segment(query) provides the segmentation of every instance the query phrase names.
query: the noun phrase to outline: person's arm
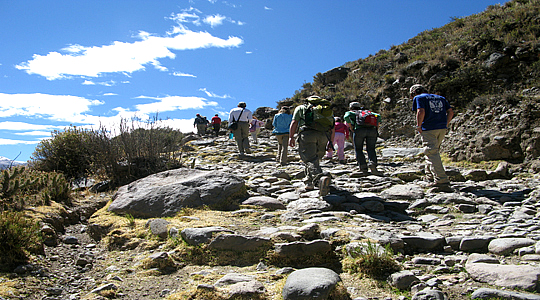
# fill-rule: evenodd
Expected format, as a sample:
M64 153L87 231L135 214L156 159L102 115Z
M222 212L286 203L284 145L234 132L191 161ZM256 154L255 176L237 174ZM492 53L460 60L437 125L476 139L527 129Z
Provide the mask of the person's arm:
M449 126L449 124L453 118L454 114L452 107L451 109L450 107L447 111L447 129Z
M299 122L298 120L293 120L291 123L289 131L289 146L294 147L295 147L295 141L294 136L297 130Z
M422 132L422 130L421 126L425 116L425 109L423 108L419 108L417 109L416 120L416 125L418 132Z

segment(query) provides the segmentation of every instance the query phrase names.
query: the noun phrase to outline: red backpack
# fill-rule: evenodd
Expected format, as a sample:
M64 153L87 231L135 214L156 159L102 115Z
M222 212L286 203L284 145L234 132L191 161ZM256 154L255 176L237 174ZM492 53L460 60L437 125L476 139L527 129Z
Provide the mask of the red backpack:
M377 127L378 125L378 120L376 115L370 111L368 110L357 110L359 111L355 111L356 117L356 128L361 127Z

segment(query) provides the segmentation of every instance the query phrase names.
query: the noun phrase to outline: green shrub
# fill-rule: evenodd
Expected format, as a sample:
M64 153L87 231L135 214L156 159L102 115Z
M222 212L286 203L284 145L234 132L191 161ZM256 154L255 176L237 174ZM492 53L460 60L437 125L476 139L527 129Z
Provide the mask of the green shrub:
M29 253L34 253L43 254L44 252L43 246L39 229L39 224L26 218L22 212L13 212L5 211L0 214L0 266L6 268L10 268L18 264L27 260Z
M93 162L93 173L102 175L112 181L113 185L123 185L143 177L159 172L180 167L182 163L177 157L183 135L179 130L159 126L157 120L145 123L138 122L134 120L130 123L123 119L118 129L118 132L114 132L105 128L101 128L94 132L94 137L93 144L98 150Z
M135 120L129 122L123 119L117 129L111 129L103 127L90 130L84 130L73 126L62 131L54 131L51 138L40 142L32 156L31 166L38 170L49 172L53 171L63 173L69 180L94 176L104 180L109 179L113 185L122 185L151 174L181 166L180 160L176 157L181 145L183 134L178 130L160 126L158 119L146 123Z
M92 161L95 151L91 144L92 138L92 132L88 130L82 129L73 126L61 131L54 130L50 139L42 140L37 146L31 158L32 162L32 166L38 170L49 172L53 171L62 173L67 177L71 179L84 177L90 172Z

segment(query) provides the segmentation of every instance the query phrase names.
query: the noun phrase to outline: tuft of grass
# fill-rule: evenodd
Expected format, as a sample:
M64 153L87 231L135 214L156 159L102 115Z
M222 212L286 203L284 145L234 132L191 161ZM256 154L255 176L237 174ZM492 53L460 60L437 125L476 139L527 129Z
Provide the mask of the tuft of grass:
M368 240L360 246L359 246L352 251L347 256L342 262L343 266L343 270L347 271L350 273L356 273L376 279L383 280L390 274L401 270L399 263L393 258L394 254L389 244L383 248L378 245Z
M136 224L134 216L130 214L126 214L124 217L126 218L126 222L127 226L132 228L135 227Z

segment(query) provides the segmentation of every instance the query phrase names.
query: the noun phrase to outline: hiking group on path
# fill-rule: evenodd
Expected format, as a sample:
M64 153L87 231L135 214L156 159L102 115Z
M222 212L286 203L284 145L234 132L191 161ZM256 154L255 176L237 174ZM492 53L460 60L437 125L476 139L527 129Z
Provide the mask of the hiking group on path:
M383 175L378 169L376 146L381 116L357 102L351 102L343 118L334 115L330 101L314 95L309 97L291 113L291 108L283 105L274 117L272 124L278 145L276 160L282 166L286 165L288 148L298 146L298 152L305 168L305 190L312 190L318 187L320 196L328 195L331 178L329 173L321 170L320 159L331 159L337 146L337 155L340 163L345 163L344 146L346 140L352 140L357 164L362 174ZM425 175L431 186L442 192L451 191L449 179L445 172L440 155L440 147L454 114L449 102L442 96L429 93L425 87L418 83L410 87L409 94L412 101L412 109L416 116L416 128L421 136L426 158ZM257 144L257 136L265 123L256 118L244 102L239 102L237 106L230 111L228 121L228 128L233 135L237 145L240 157L251 153L249 135L252 135L253 143ZM209 122L198 114L194 123L200 136L204 133ZM217 114L211 119L214 131L218 137L221 120ZM367 161L363 151L365 145L367 154Z

